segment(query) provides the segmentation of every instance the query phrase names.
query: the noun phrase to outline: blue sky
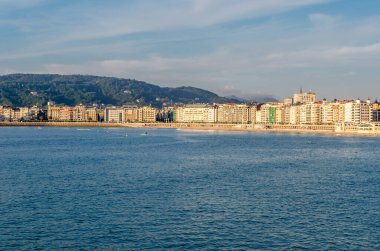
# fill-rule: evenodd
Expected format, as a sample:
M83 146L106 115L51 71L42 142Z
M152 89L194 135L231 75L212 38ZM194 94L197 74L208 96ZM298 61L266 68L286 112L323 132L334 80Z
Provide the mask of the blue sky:
M204 88L225 95L249 96L256 94L272 94L279 98L290 95L302 86L304 90L312 90L318 93L319 98L380 98L380 0L374 0L158 0L0 0L0 74L19 72L72 74L89 74L133 78L164 86L180 86L189 85Z

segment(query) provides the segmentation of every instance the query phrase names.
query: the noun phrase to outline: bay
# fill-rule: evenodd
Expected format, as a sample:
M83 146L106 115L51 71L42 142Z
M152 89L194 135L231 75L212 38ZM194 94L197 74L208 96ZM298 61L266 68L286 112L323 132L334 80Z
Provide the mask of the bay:
M256 133L200 131L94 128L61 128L13 127L0 129L0 250L71 249L106 249L129 250L134 249L173 250L240 250L255 249L278 250L301 249L326 250L380 250L380 139L368 137L340 137L332 135L306 135L275 133Z

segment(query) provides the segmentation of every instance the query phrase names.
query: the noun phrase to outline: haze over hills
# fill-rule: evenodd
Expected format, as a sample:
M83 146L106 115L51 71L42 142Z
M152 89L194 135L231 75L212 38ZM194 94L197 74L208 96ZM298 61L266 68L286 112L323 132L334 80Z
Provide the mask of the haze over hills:
M271 102L278 102L278 99L271 95L263 94L254 94L256 95L251 95L244 97L239 97L234 95L226 96L228 98L237 100L241 102L247 103L254 102L264 103Z
M82 103L87 105L96 104L117 105L132 104L151 105L155 107L161 107L163 103L225 103L229 102L236 103L240 103L237 99L221 97L212 92L198 88L188 86L179 87L175 88L163 87L132 79L126 79L85 75L66 75L44 74L12 74L0 76L0 105L22 106L45 105L48 101L52 101L58 104L73 105Z

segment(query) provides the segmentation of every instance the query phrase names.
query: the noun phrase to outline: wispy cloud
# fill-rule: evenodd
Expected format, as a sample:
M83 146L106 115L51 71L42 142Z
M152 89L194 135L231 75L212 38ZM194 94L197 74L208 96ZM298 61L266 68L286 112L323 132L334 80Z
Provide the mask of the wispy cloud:
M117 36L140 32L148 32L186 28L198 28L238 20L249 18L256 18L291 10L302 7L329 2L330 0L221 0L184 0L173 3L162 1L153 1L148 1L124 2L119 2L117 7L103 3L101 8L87 1L70 4L66 7L44 16L49 19L46 25L50 30L55 30L54 34L56 37L55 41L60 41L85 40Z
M16 4L9 0L0 1L0 8L7 6L8 15L0 15L0 31L4 35L0 49L0 74L16 71L92 74L135 78L167 86L192 85L230 94L240 89L247 93L270 92L277 96L294 86L299 87L303 82L316 83L321 87L326 83L344 83L353 85L360 77L371 83L375 82L377 71L370 70L380 66L379 54L380 40L380 16L353 15L340 9L344 1L326 0L170 0L118 1L86 0L48 1L44 0L20 1ZM18 15L20 8L29 8L26 15ZM227 90L224 85L236 88ZM325 84L326 88L333 86Z
M376 65L380 67L379 57L380 55L380 42L365 46L346 46L326 49L320 48L321 49L298 50L287 52L267 55L264 60L262 66L268 68L279 69L300 68L327 67L358 66L362 67L366 65L372 67Z

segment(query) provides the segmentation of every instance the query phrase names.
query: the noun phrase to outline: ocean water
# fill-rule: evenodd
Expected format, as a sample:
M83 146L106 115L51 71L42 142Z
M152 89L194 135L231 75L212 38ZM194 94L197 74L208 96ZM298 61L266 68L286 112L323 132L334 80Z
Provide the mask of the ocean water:
M290 250L301 249L324 250L380 250L380 138L362 137L345 137L272 133L236 133L208 131L200 131L92 128L88 130L77 128L31 128L0 128L0 250L68 249L127 250L191 250Z

